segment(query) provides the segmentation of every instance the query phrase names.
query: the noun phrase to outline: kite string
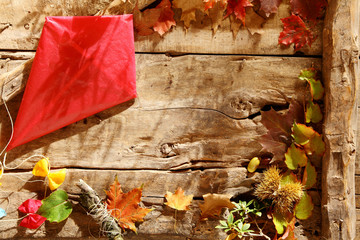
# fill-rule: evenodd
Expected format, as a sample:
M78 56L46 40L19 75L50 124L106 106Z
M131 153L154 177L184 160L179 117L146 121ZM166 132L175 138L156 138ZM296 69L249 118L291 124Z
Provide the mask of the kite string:
M0 177L2 176L4 169L13 170L18 168L23 164L31 159L35 157L45 158L48 162L49 168L50 171L50 164L48 158L43 155L39 154L36 154L29 157L23 160L21 163L14 167L10 167L6 166L6 162L7 152L5 152L5 151L10 143L13 137L14 133L14 125L12 117L8 107L4 98L2 98L3 103L6 109L8 116L10 120L11 126L11 135L9 140L3 150L1 151L0 155L1 157L4 152L6 153L4 155L3 162L0 161L0 165L1 169ZM24 180L22 179L18 177L19 179ZM36 181L38 181L37 179Z

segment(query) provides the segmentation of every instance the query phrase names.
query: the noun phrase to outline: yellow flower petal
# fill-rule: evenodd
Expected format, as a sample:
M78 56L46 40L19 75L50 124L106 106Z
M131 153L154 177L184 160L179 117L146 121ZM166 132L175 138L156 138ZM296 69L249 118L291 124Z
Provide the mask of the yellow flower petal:
M64 182L66 174L66 169L61 169L61 170L54 172L48 174L49 184L49 186L52 191L56 189Z
M35 176L46 177L49 173L49 163L47 158L44 158L37 162L33 169L32 174Z

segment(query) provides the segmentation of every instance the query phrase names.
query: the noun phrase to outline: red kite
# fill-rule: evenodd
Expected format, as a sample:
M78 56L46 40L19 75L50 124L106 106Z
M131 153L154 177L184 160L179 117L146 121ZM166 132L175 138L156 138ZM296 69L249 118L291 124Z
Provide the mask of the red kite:
M135 54L132 15L124 15L120 16L97 16L75 17L47 17L44 26L25 91L14 127L14 135L6 151L30 141L101 111L129 100L136 97L136 91Z

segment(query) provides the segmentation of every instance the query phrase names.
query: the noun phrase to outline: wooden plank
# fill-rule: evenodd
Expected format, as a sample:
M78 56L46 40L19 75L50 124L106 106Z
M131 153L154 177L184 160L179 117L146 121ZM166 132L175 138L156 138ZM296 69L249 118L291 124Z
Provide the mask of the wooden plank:
M325 239L354 239L356 232L355 187L355 159L356 141L355 136L357 120L357 107L356 94L358 85L359 71L358 58L359 48L358 43L355 39L359 38L359 30L358 25L352 25L353 22L359 22L359 0L335 0L329 2L324 25L323 48L323 75L326 93L325 102L325 111L326 113L324 126L325 140L327 144L327 150L323 160L322 193L322 204L323 208L322 215L322 234Z
M213 228L218 224L217 220L201 223L199 219L200 215L197 200L192 206L192 210L185 213L178 212L177 225L177 234L174 228L174 211L164 206L163 204L166 191L175 191L178 185L186 189L186 194L193 194L197 198L208 192L217 193L226 193L234 196L253 190L252 185L258 177L258 173L248 179L246 169L239 168L231 169L217 169L201 171L176 172L160 171L125 171L103 170L67 170L67 176L62 188L72 195L79 194L80 190L74 185L80 178L85 180L92 187L104 198L104 191L114 179L116 174L124 192L143 185L143 201L146 206L155 209L149 215L144 223L139 226L139 233L159 237L159 239L167 239L172 235L176 235L181 239L195 235L194 239L200 236L204 239L218 239L220 233ZM11 203L8 207L8 215L7 219L18 218L17 208L24 200L43 194L44 186L38 182L28 182L36 180L30 173L5 173L2 179L2 189L4 189L0 194L0 200L9 197ZM86 214L83 210L76 206L74 212L68 220L61 224L47 224L35 232L34 238L45 237L49 239L56 237L64 238L69 237L86 237L90 235L87 229L91 227L91 232L96 236L99 228ZM0 239L12 238L20 234L24 235L30 232L22 228L17 228L18 222L0 223ZM3 200L0 205L5 207L7 203ZM161 227L154 228L154 224ZM205 228L210 230L200 231ZM18 180L20 178L26 181Z
M179 20L181 11L177 9L176 14L178 26L162 37L156 34L145 37L136 36L135 47L137 52L170 52L193 53L217 53L240 54L271 55L291 55L295 53L293 47L285 48L278 46L278 39L279 35L282 30L282 25L280 18L289 17L289 3L282 3L279 8L278 14L267 19L263 26L263 34L256 34L252 35L247 28L241 28L235 39L230 29L230 23L228 18L223 21L221 26L218 31L214 35L211 29L211 20L203 14L198 13L198 21L192 25L186 32ZM85 0L68 0L64 1L54 0L50 2L43 0L8 0L0 10L2 31L0 35L0 49L25 50L35 50L37 46L45 16L54 15L62 15L66 16L79 15L93 15L108 5L110 0L95 1ZM318 36L311 48L305 48L302 50L305 54L312 55L321 55L322 51L322 23L315 29L315 35ZM139 3L140 8L155 0L144 0ZM246 24L251 27L251 21Z
M79 193L79 189L73 184L81 178L86 179L90 185L96 189L102 198L106 197L104 191L113 180L116 173L125 192L144 183L143 200L145 207L155 209L146 217L144 222L138 225L139 235L131 234L126 235L126 239L157 239L161 240L176 239L205 239L212 240L225 239L224 234L215 228L219 220L199 221L200 213L198 206L201 200L193 200L190 211L177 213L176 230L174 228L175 211L163 205L166 190L174 191L176 187L174 183L187 188L185 194L194 194L197 198L205 192L210 191L214 193L221 192L225 189L233 189L225 192L234 196L245 192L239 192L240 189L250 191L254 188L249 184L244 184L248 180L245 169L222 169L173 173L162 171L125 171L103 170L68 170L68 175L62 187L73 196ZM18 227L19 222L15 221L5 222L0 222L0 239L12 239L16 237L26 238L28 236L35 238L40 238L44 237L48 239L63 238L86 239L92 235L98 236L99 226L74 202L74 210L69 219L59 224L46 224L42 226L35 232ZM6 197L10 198L11 203L7 208L8 216L4 219L14 219L20 217L17 207L28 198L41 198L44 190L43 184L19 181L19 177L25 180L37 180L30 175L32 173L6 173L2 179L4 191L0 192L0 199L5 199L0 202L0 207L7 207ZM319 239L321 214L319 193L311 190L311 195L315 205L313 218L301 222L301 225L297 226L295 232L304 239ZM217 187L214 181L221 182L226 185ZM250 178L254 182L259 174Z
M78 122L32 142L16 148L9 152L7 162L13 165L34 154L44 154L51 158L54 167L72 166L76 167L95 168L99 167L115 169L168 169L176 170L194 168L227 167L243 166L252 157L260 151L261 147L256 138L265 133L265 129L259 122L257 115L264 105L285 105L285 100L275 88L290 97L300 98L305 83L297 79L300 69L319 64L321 59L224 56L185 56L172 58L160 55L137 54L137 81L139 97L136 101L132 101L102 112L83 121ZM0 111L1 133L1 146L5 145L11 133L11 128L4 109ZM15 119L21 98L19 97L8 103ZM21 167L25 169L31 168L36 158Z
M114 0L102 0L98 1L82 0L53 0L49 1L45 0L7 0L2 3L0 11L1 18L0 29L0 49L13 50L35 50L39 40L43 24L46 16L83 16L94 15L108 6ZM139 8L141 9L154 1L155 0L139 0Z

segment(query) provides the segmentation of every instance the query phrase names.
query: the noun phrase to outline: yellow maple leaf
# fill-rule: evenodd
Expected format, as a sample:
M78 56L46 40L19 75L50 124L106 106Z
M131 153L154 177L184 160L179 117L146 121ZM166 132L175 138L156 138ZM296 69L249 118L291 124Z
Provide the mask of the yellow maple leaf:
M208 194L203 195L204 200L205 200L204 204L200 204L199 207L201 210L201 219L205 220L206 219L212 217L218 216L220 215L223 208L227 208L231 209L235 207L233 203L230 202L231 195L223 194L212 194L208 193Z
M61 169L61 170L54 172L48 174L49 186L52 191L56 189L64 182L66 174L66 169Z
M35 176L46 177L49 173L49 162L47 158L42 158L41 160L37 162L32 171L32 174Z
M183 189L179 187L175 192L174 194L170 192L167 191L165 197L167 201L165 204L170 207L180 211L189 210L189 206L193 198L193 195L184 196L184 191Z

